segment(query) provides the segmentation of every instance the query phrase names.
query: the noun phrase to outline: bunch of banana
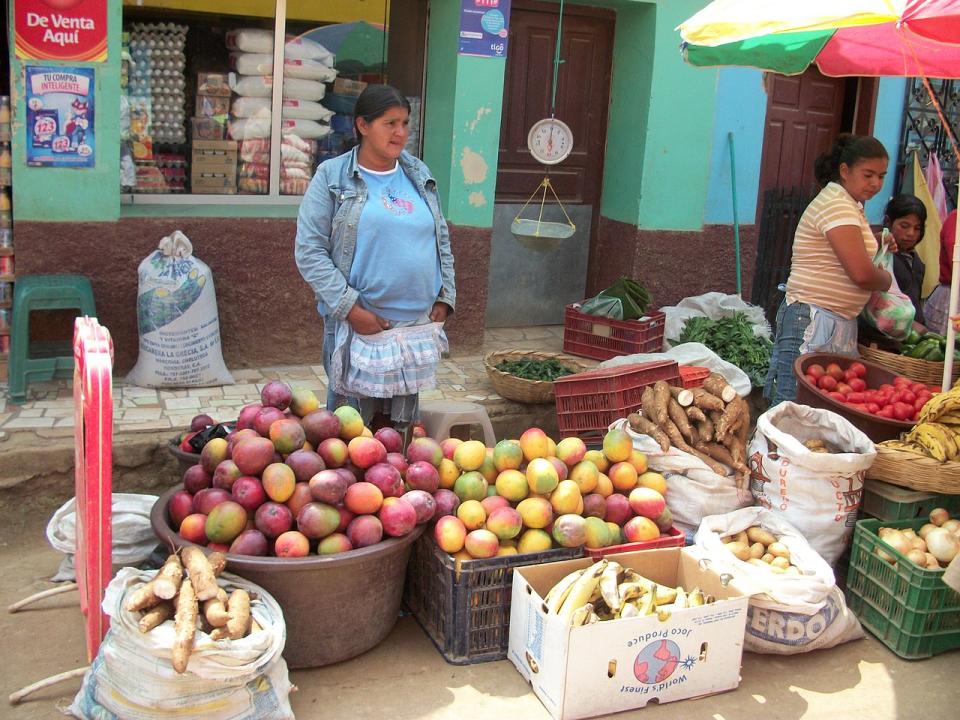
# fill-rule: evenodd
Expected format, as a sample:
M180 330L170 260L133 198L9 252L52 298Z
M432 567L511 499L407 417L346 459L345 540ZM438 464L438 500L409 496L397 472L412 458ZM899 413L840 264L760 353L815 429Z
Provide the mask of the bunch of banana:
M960 419L960 387L953 387L951 390L934 395L922 408L918 418L918 422L945 422L941 418L949 416L953 419Z
M919 415L917 424L907 433L902 434L900 439L884 441L880 445L886 448L922 454L942 462L960 460L960 385L948 391L936 394L924 405Z
M960 426L950 425L944 423L927 421L921 421L909 432L904 434L901 440L890 440L879 443L884 447L891 449L923 454L941 462L952 461L960 459Z
M918 443L926 454L939 461L956 460L959 452L956 439L952 427L938 423L921 421L905 436L905 441Z
M625 568L613 561L601 560L587 568L575 571L562 579L548 592L545 602L549 612L555 613L568 624L576 626L617 619L657 614L661 620L666 620L672 611L712 603L715 598L704 594L698 587L688 592L682 587L671 588L659 585L629 568Z

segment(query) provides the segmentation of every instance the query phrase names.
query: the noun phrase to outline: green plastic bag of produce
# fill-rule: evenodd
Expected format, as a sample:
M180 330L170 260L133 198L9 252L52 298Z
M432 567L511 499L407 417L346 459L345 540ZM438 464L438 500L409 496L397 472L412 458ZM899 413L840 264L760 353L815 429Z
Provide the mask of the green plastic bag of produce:
M874 264L888 271L893 279L890 288L886 291L874 291L862 312L862 316L868 324L894 340L903 340L910 334L916 311L909 297L904 294L898 286L893 272L892 257L886 244L882 243L880 249L874 259Z

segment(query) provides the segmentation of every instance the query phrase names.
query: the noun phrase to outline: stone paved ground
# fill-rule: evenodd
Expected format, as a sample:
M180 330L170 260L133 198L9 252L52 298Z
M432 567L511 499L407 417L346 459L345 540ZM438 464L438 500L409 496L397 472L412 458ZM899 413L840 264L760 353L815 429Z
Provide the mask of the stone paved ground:
M304 364L233 370L235 385L192 389L154 389L127 385L121 377L114 380L114 433L179 430L188 425L193 416L205 411L218 420L234 419L242 406L258 400L260 389L270 380L281 379L292 385L313 389L322 399L326 392L326 376L322 365ZM483 356L488 352L500 349L528 349L560 352L562 345L562 326L493 329L485 332L484 350L480 354L455 355L443 361L438 371L438 389L421 393L424 399L457 399L489 404L503 401L490 384L483 366ZM0 442L16 433L30 432L41 438L72 437L74 424L72 380L58 380L30 385L28 402L18 406L9 402L6 385L0 386Z
M326 393L326 376L320 363L234 370L235 385L192 389L153 389L127 385L121 377L114 380L113 490L119 492L158 492L181 476L177 464L166 448L168 441L187 428L193 416L205 412L220 421L235 419L241 406L258 401L263 384L275 378L312 389L322 398ZM0 522L13 521L28 507L41 515L51 511L73 494L74 438L74 417L72 381L66 380L32 384L28 389L28 402L18 406L9 402L6 385L0 385ZM522 349L560 352L562 348L562 326L488 330L482 351L471 354L455 354L441 362L436 389L422 394L425 399L469 400L484 405L498 437L515 437L529 426L538 426L554 436L558 431L554 404L530 405L503 399L492 388L483 365L484 354L493 350Z

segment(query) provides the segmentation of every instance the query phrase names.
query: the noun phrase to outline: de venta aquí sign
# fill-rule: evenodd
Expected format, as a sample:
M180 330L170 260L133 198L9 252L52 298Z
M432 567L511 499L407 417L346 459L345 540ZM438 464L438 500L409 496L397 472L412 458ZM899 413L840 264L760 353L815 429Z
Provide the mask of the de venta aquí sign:
M107 58L107 0L14 0L15 50L16 57L28 60L52 60L94 62L104 62Z

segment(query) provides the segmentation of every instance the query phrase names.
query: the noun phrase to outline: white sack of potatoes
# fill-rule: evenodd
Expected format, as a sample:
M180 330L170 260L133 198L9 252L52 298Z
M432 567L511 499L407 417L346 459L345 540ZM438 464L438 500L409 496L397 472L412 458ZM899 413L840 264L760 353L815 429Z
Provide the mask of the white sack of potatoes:
M860 623L847 606L843 594L837 586L832 569L807 541L799 530L778 515L755 505L729 513L705 517L696 533L695 544L718 571L730 573L739 587L753 593L749 601L744 648L753 652L775 654L793 654L831 647L864 637ZM781 574L739 560L723 543L723 537L747 530L751 526L759 526L772 533L790 552L790 561L803 572L800 576Z

